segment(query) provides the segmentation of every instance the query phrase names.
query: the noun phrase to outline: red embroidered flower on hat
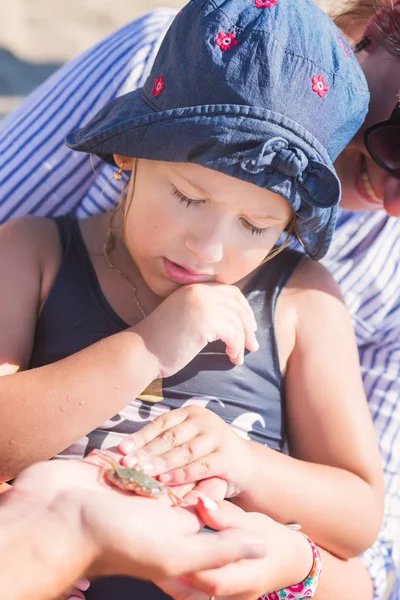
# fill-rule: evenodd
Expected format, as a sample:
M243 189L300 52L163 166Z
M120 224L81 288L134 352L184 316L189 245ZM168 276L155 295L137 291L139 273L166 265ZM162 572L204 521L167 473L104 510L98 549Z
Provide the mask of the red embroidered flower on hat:
M337 35L338 40L344 51L346 55L346 56L350 57L350 53L348 49L345 44L344 40L343 39L340 35Z
M326 83L323 75L319 75L317 76L313 76L312 79L312 90L319 95L319 97L323 98L326 94L329 88L328 84Z
M154 82L154 86L152 90L153 95L158 96L161 94L165 87L165 81L163 75L160 75Z
M232 33L227 34L221 31L222 32L219 32L217 37L215 41L218 46L224 51L228 50L238 45L238 42L234 34Z
M278 0L255 0L254 5L255 3L256 8L260 9L263 8L270 8L274 6L278 5Z

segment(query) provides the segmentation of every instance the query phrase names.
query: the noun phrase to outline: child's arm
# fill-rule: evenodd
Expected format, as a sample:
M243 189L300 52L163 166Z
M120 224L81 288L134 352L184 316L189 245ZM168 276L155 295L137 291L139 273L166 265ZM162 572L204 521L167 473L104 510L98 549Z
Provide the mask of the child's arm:
M286 405L288 439L292 456L287 456L255 443L242 440L216 415L200 407L186 407L161 416L122 443L120 448L125 454L132 451L131 444L154 457L154 474L162 473L161 480L170 485L217 476L227 479L230 495L236 495L235 502L247 510L263 512L282 523L297 522L322 547L343 558L358 555L372 544L379 531L383 504L383 483L378 449L361 379L356 346L350 319L333 279L322 266L305 260L295 273L286 292L290 305L284 316L288 322L295 322L295 343L288 362L286 380Z
M10 479L30 463L50 458L113 416L141 393L152 380L171 375L185 366L211 340L224 340L232 361L240 361L245 348L255 349L255 319L250 307L237 289L232 286L207 285L187 286L176 291L139 324L107 338L69 357L50 365L26 371L34 343L36 319L58 272L61 252L56 226L49 220L30 217L5 224L0 229L0 280L2 284L0 298L0 372L3 364L6 375L0 377L0 481Z
M179 596L188 600L198 600L198 588L208 596L223 597L227 600L249 600L263 596L266 592L271 590L271 584L277 586L294 582L293 577L299 577L298 569L301 564L303 554L296 554L296 544L301 542L301 535L270 521L266 516L255 513L243 513L229 502L219 502L219 510L207 510L199 505L200 514L205 524L217 531L226 527L253 527L257 534L265 537L267 552L265 558L253 562L247 561L213 570L194 573L182 580L169 581L169 588L163 587L165 591L175 597L179 595L172 592L180 591ZM322 572L315 596L315 600L329 600L340 598L340 600L372 600L374 593L371 578L359 559L341 560L323 550L319 550L322 557ZM276 600L283 597L284 593L275 595ZM282 538L291 535L291 540ZM276 578L281 578L279 583Z
M157 376L158 368L156 362L147 351L141 337L131 329L108 338L60 362L37 369L26 371L33 345L37 315L44 300L43 293L52 269L57 273L60 254L58 235L54 223L44 219L30 217L5 224L0 229L0 279L1 283L0 306L0 366L8 364L6 372L21 370L17 373L0 377L0 482L13 477L26 466L39 460L48 459L115 414L146 387ZM140 369L133 368L137 363L141 365Z
M253 466L254 484L237 501L249 510L266 510L270 516L280 521L298 522L321 546L342 557L356 556L370 546L379 532L383 507L384 491L379 452L360 373L357 348L349 315L334 281L322 266L305 260L296 271L287 289L287 296L296 308L296 340L287 365L286 384L286 410L288 439L291 458L253 444L254 458Z

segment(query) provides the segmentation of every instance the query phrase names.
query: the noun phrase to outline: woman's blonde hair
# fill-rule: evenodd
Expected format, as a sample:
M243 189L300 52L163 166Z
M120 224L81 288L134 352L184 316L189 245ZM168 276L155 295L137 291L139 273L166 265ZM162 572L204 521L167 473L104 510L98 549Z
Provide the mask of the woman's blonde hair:
M361 36L368 22L375 28L378 35L380 44L396 55L400 55L400 4L395 3L394 0L344 0L340 3L334 1L333 4L326 4L326 0L318 0L320 5L333 19L338 27L340 27L345 34L357 42Z

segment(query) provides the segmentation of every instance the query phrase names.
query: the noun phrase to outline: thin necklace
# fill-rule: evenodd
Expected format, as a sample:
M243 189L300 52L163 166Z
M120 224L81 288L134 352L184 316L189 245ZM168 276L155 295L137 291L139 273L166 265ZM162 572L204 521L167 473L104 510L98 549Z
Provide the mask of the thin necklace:
M128 275L113 264L109 256L109 254L115 246L115 240L112 232L111 227L109 227L106 241L103 247L103 255L107 265L112 270L117 273L131 285L132 290L134 299L137 306L143 318L147 318L147 315L140 303L137 296L137 289L131 278Z

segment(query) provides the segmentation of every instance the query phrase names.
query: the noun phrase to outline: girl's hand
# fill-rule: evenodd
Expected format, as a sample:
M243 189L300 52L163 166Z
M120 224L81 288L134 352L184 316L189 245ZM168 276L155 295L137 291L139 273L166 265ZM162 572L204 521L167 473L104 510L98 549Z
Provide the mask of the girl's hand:
M148 350L157 360L160 378L173 375L184 367L209 343L220 340L226 344L226 352L233 364L238 365L243 363L245 347L250 351L255 351L259 348L255 333L257 327L253 311L241 291L236 286L210 283L183 286L169 296L147 317L132 329L142 337Z
M194 405L183 408L179 408L161 415L145 426L125 439L119 446L120 453L126 454L122 462L127 468L139 463L143 465L151 463L151 476L157 476L162 483L171 486L195 482L212 477L218 477L226 481L228 486L227 497L236 496L244 491L252 474L252 456L250 444L235 433L233 429L218 416L206 408Z
M83 578L76 582L74 587L70 590L68 594L62 596L59 600L85 600L85 596L83 593L90 587L90 583L88 579Z
M302 535L274 521L265 515L258 513L247 513L228 501L216 502L200 497L198 503L198 511L204 523L215 530L222 530L227 527L239 527L258 534L265 540L267 551L265 557L250 561L245 559L216 569L196 572L177 579L171 578L156 582L162 589L177 600L208 600L211 596L232 600L254 600L266 594L303 581L312 569L313 555L310 545Z

